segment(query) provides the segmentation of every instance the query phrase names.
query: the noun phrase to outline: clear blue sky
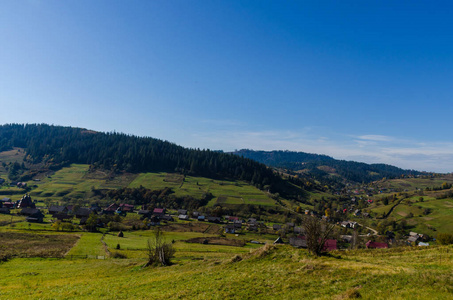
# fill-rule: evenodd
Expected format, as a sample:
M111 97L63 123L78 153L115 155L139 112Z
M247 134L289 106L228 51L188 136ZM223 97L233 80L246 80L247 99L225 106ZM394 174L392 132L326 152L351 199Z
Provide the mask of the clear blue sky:
M102 131L114 131L164 139L187 147L231 150L245 148L260 150L291 150L332 155L336 158L376 163L386 163L417 170L453 172L453 137L449 131L453 109L453 6L450 2L412 1L199 1L172 0L158 1L6 0L0 2L0 123L44 123L81 127Z

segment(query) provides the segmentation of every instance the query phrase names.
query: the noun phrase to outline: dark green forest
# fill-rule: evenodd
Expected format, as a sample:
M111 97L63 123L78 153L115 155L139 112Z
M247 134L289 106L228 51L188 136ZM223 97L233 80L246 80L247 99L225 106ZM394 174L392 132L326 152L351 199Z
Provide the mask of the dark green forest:
M263 164L250 159L231 154L216 151L184 148L169 142L149 137L141 137L114 132L108 133L102 133L80 128L66 127L43 124L9 124L0 126L0 151L10 150L14 147L24 148L26 152L26 164L43 164L50 169L57 169L72 163L89 164L93 168L99 168L116 172L155 172L159 171L174 172L212 178L228 178L246 181L258 187L291 198L298 197L304 191L293 186L304 188L307 181L291 179L291 183L284 179L270 168Z
M234 152L234 154L260 162L272 167L286 169L294 171L305 170L315 179L333 185L339 178L332 177L329 173L319 168L320 166L332 168L336 174L349 181L361 183L366 183L386 178L395 178L404 175L417 175L425 173L412 170L406 170L386 164L369 164L351 161L337 160L331 157L325 155L311 154L302 152L282 151L257 151L245 149Z

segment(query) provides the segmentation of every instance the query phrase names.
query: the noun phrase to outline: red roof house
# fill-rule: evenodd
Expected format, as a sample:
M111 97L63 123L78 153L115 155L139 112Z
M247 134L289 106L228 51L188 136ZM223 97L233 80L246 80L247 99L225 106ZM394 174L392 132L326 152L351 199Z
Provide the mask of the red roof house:
M373 242L371 240L366 243L367 250L368 249L383 249L388 248L388 244L387 243Z

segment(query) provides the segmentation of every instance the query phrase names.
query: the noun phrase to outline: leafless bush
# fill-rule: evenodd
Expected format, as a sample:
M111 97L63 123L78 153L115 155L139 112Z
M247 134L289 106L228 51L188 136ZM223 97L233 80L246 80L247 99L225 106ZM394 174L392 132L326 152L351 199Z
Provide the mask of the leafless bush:
M171 260L174 256L175 251L171 242L166 242L164 237L164 233L158 228L157 228L152 238L148 240L147 247L148 261L145 266L158 265L166 266L171 264Z
M334 228L334 224L330 224L315 217L311 216L306 216L303 221L303 227L305 231L306 235L307 247L309 252L317 256L321 256L324 251L324 246L325 242L330 234Z

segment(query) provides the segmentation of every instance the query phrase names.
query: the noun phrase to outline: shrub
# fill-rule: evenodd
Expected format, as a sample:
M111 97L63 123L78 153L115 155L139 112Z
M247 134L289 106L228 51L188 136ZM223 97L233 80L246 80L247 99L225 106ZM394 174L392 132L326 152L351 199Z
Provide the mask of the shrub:
M111 256L112 258L121 259L126 259L127 257L128 256L124 254L116 251L112 252L111 251Z
M453 234L445 233L439 233L437 236L437 242L442 245L446 245L453 244Z
M165 240L164 235L159 226L154 233L154 237L152 239L148 239L147 250L148 257L148 261L145 266L155 265L159 265L159 264L163 266L170 265L175 252L172 243L167 243Z

